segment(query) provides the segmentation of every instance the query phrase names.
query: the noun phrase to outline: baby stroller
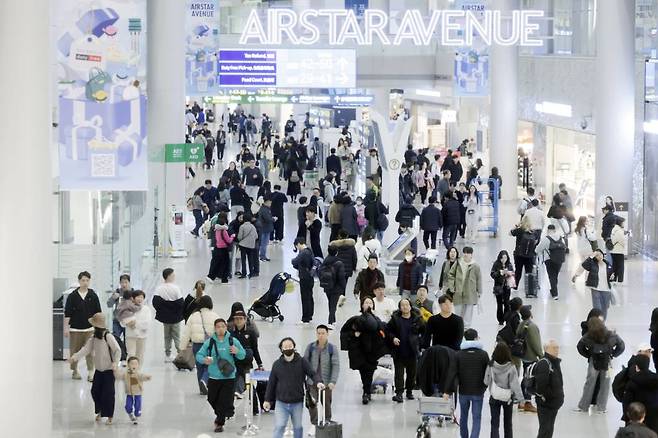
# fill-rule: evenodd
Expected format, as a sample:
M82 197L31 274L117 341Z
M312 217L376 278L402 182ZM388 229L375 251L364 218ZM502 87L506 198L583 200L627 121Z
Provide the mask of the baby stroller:
M285 292L287 283L292 280L291 275L284 272L276 274L272 279L268 291L262 296L254 302L248 311L248 316L250 319L254 319L254 313L261 317L264 321L268 319L272 322L277 318L281 321L283 321L284 317L281 313L279 308L276 304Z

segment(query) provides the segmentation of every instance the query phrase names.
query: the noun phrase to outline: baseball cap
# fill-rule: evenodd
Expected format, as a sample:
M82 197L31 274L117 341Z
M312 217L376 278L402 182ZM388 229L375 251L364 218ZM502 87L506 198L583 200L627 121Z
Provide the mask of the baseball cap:
M653 349L649 343L644 342L639 344L636 349L637 352L644 351L653 351Z

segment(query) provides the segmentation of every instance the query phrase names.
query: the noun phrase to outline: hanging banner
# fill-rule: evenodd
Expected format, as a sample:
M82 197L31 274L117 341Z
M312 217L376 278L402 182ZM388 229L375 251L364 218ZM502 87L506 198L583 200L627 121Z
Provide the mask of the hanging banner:
M189 96L215 94L218 86L217 79L217 61L216 52L219 47L219 13L218 0L187 0L186 19L186 94Z
M456 50L454 64L454 95L462 97L480 97L489 95L489 44L486 43L481 35L476 32L475 29L471 29L472 35L462 34L469 29L465 26L461 36L466 40L472 40L472 44L468 46L464 46ZM457 0L454 5L454 9L464 12L469 12L479 20L484 20L486 9L485 2L481 0Z
M142 191L148 189L146 139L146 40L143 31L146 14L146 0L101 0L83 3L77 0L59 0L52 17L55 36L55 58L57 63L59 170L60 190Z

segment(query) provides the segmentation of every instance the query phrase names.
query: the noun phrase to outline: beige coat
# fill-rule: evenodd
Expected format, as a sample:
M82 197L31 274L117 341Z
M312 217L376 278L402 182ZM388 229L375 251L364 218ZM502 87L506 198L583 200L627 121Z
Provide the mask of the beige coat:
M453 294L453 305L473 305L478 304L482 289L482 283L480 267L476 263L466 264L461 260L453 265L448 276L448 288Z
M143 389L143 382L150 380L151 376L142 373L138 371L134 373L130 372L130 370L120 371L116 373L116 377L123 379L126 395L142 395Z
M180 341L181 348L186 348L189 342L198 343L203 343L207 337L212 336L214 332L214 321L220 317L212 310L204 308L199 311L192 313L188 319L183 331Z

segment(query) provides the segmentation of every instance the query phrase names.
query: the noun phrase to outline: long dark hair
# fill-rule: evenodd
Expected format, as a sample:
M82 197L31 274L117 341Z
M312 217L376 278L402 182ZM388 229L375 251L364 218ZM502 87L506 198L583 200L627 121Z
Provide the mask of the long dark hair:
M587 323L588 329L586 336L598 343L604 343L607 341L609 332L605 326L604 322L598 317L594 317L589 319Z
M492 361L502 365L511 362L512 360L511 350L507 344L503 342L498 342L492 354Z
M654 334L658 334L658 307L657 307L653 309L652 313L650 326L649 330Z
M501 250L498 255L496 261L496 262L500 263L503 267L505 267L509 264L511 264L511 262L509 254L507 250ZM507 261L504 265L502 261L502 256L505 255L507 256Z
M587 222L587 217L585 216L580 216L577 222L576 229L575 227L575 232L577 235L581 235L582 231L586 228Z

